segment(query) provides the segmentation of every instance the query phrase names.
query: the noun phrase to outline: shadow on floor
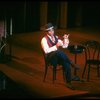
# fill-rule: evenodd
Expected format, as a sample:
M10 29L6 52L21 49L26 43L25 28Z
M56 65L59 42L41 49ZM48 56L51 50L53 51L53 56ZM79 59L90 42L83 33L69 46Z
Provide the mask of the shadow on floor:
M35 93L35 92L31 94L28 90L27 92L27 89L23 86L22 85L17 83L18 82L15 82L8 77L2 72L0 72L0 99L26 99L30 98L31 99L38 98L42 99L40 98L44 98L46 97L41 97L40 95ZM91 94L88 93L84 94L80 94L72 96L67 96L52 98L48 98L51 99L100 99L100 94Z
M94 99L92 100L96 99L100 99L100 94L92 94L86 93L88 94L81 94L73 96L69 96L54 98L57 99Z
M27 92L27 89L23 86L22 85L17 83L18 82L15 82L8 77L2 72L0 72L0 99L7 99L14 98L12 99L16 98L20 98L18 99L23 98L21 99L28 98L36 98L40 96L35 93L31 94L31 92L30 94L28 90Z

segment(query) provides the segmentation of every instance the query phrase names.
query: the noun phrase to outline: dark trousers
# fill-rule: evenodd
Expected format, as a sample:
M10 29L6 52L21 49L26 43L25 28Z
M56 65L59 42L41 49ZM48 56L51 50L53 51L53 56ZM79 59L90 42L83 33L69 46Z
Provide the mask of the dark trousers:
M47 55L47 59L51 64L52 65L55 67L58 65L56 64L59 64L63 66L64 68L66 80L67 82L71 82L71 66L70 68L71 62L67 56L63 51L57 50L58 51L54 51L48 54Z

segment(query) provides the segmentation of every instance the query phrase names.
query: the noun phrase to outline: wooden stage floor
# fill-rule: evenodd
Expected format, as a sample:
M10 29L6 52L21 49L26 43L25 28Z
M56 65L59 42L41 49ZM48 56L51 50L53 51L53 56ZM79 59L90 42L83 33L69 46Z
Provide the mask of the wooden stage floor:
M8 63L1 63L0 66L0 71L2 71L7 77L7 86L6 90L2 91L0 97L3 98L48 98L50 99L55 98L78 98L76 99L85 98L99 98L100 88L100 77L99 79L96 75L96 70L91 70L90 82L84 81L85 82L76 81L72 81L73 86L77 89L76 90L72 90L66 87L62 76L62 71L57 72L57 79L53 85L52 80L52 73L51 69L49 69L46 80L46 82L43 82L44 66L44 62L40 47L40 40L43 35L43 33L39 31L35 32L27 33L16 34L13 34L12 41L13 41L12 44L12 60L7 62ZM69 40L70 38L70 44L79 44L87 40L94 39L92 40L96 40L100 42L99 37L100 37L99 32L99 31L84 29L72 29L68 30L57 30L57 35L61 37L65 33L70 34ZM78 63L80 67L79 71L77 73L80 78L81 78L81 76L84 64L83 54L79 54L77 60L78 58ZM70 57L70 59L74 60L74 55L71 54L66 50L63 51ZM9 45L4 49L6 49L6 53L9 54ZM73 71L74 69L72 67L72 74L73 76Z

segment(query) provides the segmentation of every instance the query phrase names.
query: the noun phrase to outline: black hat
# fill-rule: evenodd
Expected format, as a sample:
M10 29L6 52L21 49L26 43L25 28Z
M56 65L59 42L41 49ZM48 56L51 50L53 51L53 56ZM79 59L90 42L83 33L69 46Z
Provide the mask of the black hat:
M48 31L54 28L53 24L51 23L49 23L47 24L42 27L41 26L41 30Z

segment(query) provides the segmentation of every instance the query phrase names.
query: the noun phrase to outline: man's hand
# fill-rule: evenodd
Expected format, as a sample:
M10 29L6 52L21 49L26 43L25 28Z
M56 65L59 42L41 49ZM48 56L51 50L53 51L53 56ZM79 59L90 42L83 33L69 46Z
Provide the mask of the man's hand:
M63 46L63 42L62 41L58 41L56 45L57 47L62 46Z

